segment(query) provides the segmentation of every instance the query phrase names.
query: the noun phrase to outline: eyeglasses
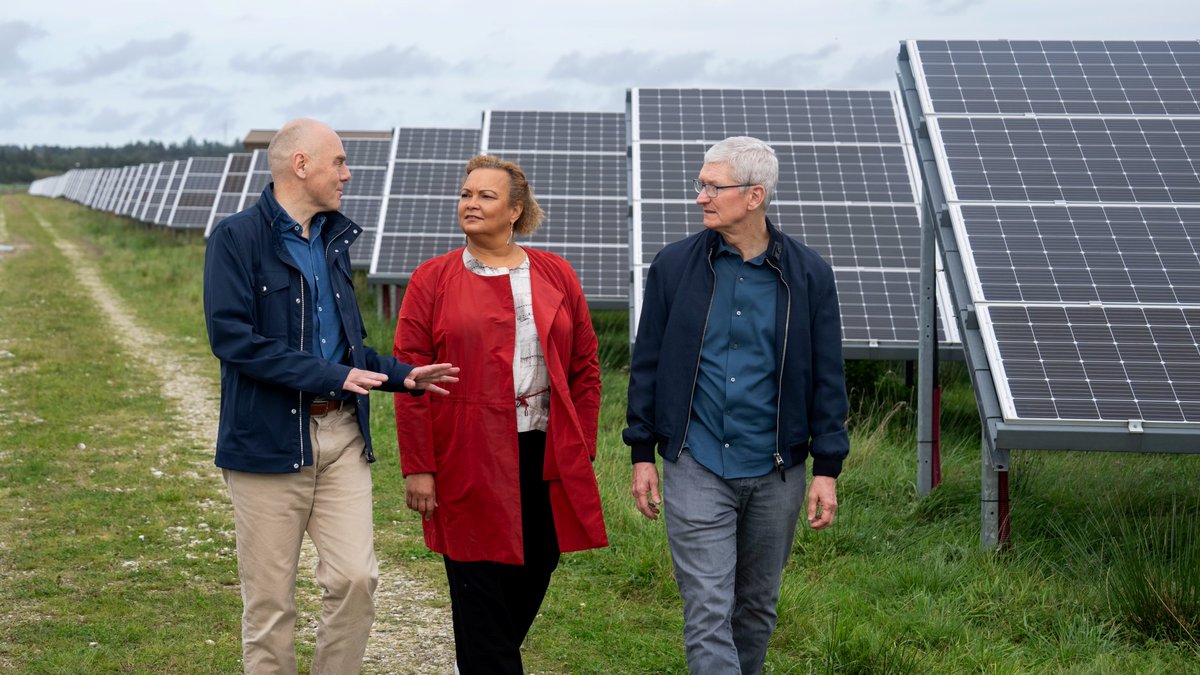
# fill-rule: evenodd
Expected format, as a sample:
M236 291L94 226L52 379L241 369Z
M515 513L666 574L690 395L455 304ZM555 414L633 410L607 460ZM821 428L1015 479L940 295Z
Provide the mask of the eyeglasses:
M718 185L709 184L702 182L698 179L692 179L692 184L696 193L699 194L704 191L710 199L715 199L721 190L732 188L750 187L755 184Z

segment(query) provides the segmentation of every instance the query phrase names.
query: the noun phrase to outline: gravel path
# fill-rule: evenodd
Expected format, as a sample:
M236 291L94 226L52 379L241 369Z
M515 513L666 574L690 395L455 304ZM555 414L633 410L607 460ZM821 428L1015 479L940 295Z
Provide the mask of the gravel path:
M114 326L113 334L122 340L126 355L142 362L160 376L163 395L177 407L176 419L192 447L210 448L216 436L219 394L207 380L196 375L202 366L167 348L170 341L142 324L103 281L95 268L75 244L65 239L39 214L32 212L39 225L52 235L59 251L71 261L77 281L86 288ZM363 673L453 673L453 637L449 608L432 606L436 601L445 601L438 590L423 580L408 576L403 568L381 558L379 584L376 594L376 619L364 662ZM319 607L319 590L313 578L317 552L307 538L301 553L301 585L297 592L298 607ZM223 510L231 523L232 513L223 482L209 454L193 459L199 474L211 476L214 498L205 502ZM301 610L297 626L298 639L313 643L315 639L316 616ZM309 597L303 597L306 589L313 589Z

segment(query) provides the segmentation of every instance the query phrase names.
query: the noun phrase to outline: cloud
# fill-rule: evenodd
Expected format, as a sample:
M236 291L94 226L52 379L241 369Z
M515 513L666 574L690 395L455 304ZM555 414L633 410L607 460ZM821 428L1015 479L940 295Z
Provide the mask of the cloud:
M225 96L226 92L212 86L204 84L176 84L166 86L149 88L142 91L141 95L146 98L182 100L207 99L217 98Z
M889 48L883 51L861 56L851 64L839 79L840 85L855 88L883 88L894 89L898 87L896 78L898 48Z
M391 44L381 49L348 59L334 69L334 75L352 79L386 78L395 79L406 79L440 74L446 70L445 62L415 47L408 47L402 50Z
M984 0L926 0L926 4L930 11L936 14L947 16L958 14L973 6L979 5L983 4Z
M555 79L574 79L585 83L603 86L676 86L682 83L695 81L705 70L711 57L710 53L696 52L673 55L664 55L649 51L627 50L589 56L576 51L561 57L552 66L546 76Z
M339 62L316 61L310 54L300 51L281 52L269 49L257 55L238 54L230 59L230 65L235 69L249 74L288 78L331 78L361 80L372 79L410 79L437 75L447 71L448 63L417 47L411 46L401 49L392 44L382 48L343 59Z
M546 76L556 79L572 79L589 84L623 88L633 86L645 87L710 86L765 87L811 86L822 64L838 51L838 45L830 44L809 52L797 52L769 61L731 60L715 56L710 52L692 52L677 54L662 54L650 51L625 50L594 55L573 52L560 58L551 66Z
M821 73L824 63L838 51L838 47L831 44L811 52L801 52L785 55L772 61L754 61L724 62L708 74L706 84L733 86L751 88L816 88L822 80Z
M0 76L21 73L29 64L20 56L19 51L22 43L37 39L48 35L44 30L25 21L0 22Z
M106 107L80 126L85 130L98 133L117 132L131 130L138 118L137 113L122 113L111 107ZM127 136L132 137L132 132Z
M88 81L125 70L145 61L153 62L182 52L190 41L190 36L184 32L178 32L170 36L157 40L132 40L113 50L97 52L86 58L81 66L71 69L60 69L50 73L51 79L58 84L74 84Z
M25 119L37 117L60 116L73 114L79 110L83 103L82 99L72 98L35 98L22 101L0 108L0 129L14 129L20 127Z

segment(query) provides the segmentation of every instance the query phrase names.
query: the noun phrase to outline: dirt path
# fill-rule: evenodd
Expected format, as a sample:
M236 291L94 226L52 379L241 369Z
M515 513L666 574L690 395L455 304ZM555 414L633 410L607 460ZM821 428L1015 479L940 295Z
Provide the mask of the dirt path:
M176 419L194 447L209 448L216 436L219 395L209 381L196 375L200 367L179 354L171 351L165 338L142 324L103 281L96 270L75 244L65 239L40 214L30 210L38 224L51 234L59 251L70 260L77 281L87 289L114 327L113 335L122 341L127 356L141 361L160 377L163 395L177 408ZM363 673L453 673L453 641L449 609L430 606L441 594L425 581L407 576L402 569L381 558L379 584L376 594L376 619L363 666ZM307 538L301 554L301 579L309 581L297 591L298 606L319 606L319 597L315 591L307 598L302 597L305 587L317 589L312 575L317 553ZM212 476L213 508L230 509L228 498L218 470L212 464L211 455L194 457L199 474ZM298 640L315 641L316 615L301 611L297 625ZM232 523L232 512L226 514Z

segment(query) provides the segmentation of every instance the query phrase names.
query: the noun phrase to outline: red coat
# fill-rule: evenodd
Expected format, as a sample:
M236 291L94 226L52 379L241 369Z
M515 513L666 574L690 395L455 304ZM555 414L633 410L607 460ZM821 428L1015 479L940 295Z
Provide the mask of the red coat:
M419 265L409 280L399 315L394 352L404 362L416 365L449 362L461 367L460 382L448 386L450 396L396 396L395 408L402 473L434 473L437 507L431 520L423 521L426 546L457 561L490 561L523 565L516 413L512 367L515 337L515 310L508 276L483 277L466 269L459 249ZM607 546L607 541L597 481L593 470L600 400L600 381L596 339L585 298L575 273L565 260L550 253L526 248L530 264L534 318L549 374L551 392L544 468L560 550L566 552Z

